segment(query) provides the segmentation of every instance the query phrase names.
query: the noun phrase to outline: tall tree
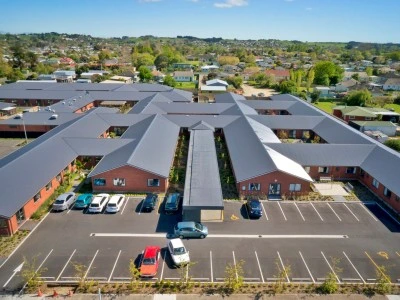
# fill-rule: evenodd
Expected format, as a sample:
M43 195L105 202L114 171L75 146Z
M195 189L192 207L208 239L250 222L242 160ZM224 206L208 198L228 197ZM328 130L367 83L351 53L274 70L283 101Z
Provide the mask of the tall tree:
M310 88L314 80L315 76L315 72L313 68L310 68L308 72L307 73L307 89L311 89Z
M330 61L321 61L316 64L314 68L315 72L315 77L314 82L317 84L324 85L328 85L338 83L343 77L344 70L342 68Z
M142 82L147 82L151 80L152 79L152 75L150 70L145 66L143 65L144 66L140 66L138 70L139 70L139 77Z

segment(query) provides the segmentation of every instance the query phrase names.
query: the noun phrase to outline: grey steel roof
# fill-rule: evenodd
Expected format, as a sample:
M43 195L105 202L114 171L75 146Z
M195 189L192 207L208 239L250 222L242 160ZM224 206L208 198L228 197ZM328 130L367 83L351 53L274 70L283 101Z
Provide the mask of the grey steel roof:
M302 101L302 100L292 95L288 94L276 94L278 95L273 95L269 97L274 101L294 101L299 102L297 101Z
M302 165L303 166L338 166L359 167L365 161L376 146L377 145L362 145L356 144L352 145L332 144L321 144L299 143L287 144L289 143L268 143L267 145L280 153Z
M272 129L290 129L294 130L299 129L306 129L311 130L313 129L326 118L322 116L307 116L285 115L257 115L255 116L247 116L250 118Z
M215 99L216 103L236 103L236 101L241 100L247 100L242 96L237 94L231 93L222 93L224 94L219 94L215 95Z
M171 90L174 89L168 86L157 84L139 83L135 83L133 84L124 84L119 87L120 88L115 89L115 91L130 91L149 92L162 92Z
M71 136L78 138L96 138L110 126L103 121L94 113L89 113L59 126L38 138L24 147L14 152L0 160L1 171L0 174L0 187L2 191L2 196L0 199L0 215L9 218L13 215L30 199L64 168L75 159L79 155L64 141L63 137Z
M249 117L247 117L247 121L248 121L253 130L256 134L261 142L266 143L281 143L281 141L280 140L270 128L255 120Z
M305 180L312 181L312 180L300 165L263 144L245 117L241 117L224 128L224 133L234 172L236 181L239 182L253 178L279 170Z
M17 82L0 86L0 91L5 90L15 90L36 89L40 90L45 89L56 83L45 82L39 81L25 82L27 81L23 82Z
M127 129L121 138L124 139L128 138L133 141L105 156L97 165L89 175L90 177L124 166L132 166L163 177L167 178L174 158L176 144L180 128L175 124L169 121L160 115L152 115L133 126Z
M72 97L80 94L82 92L72 91L56 91L38 90L12 89L3 89L2 90L0 86L0 99L6 100L7 99L13 100L16 99L32 99L55 100L60 100Z
M289 110L287 109L296 103L297 102L291 101L281 101L261 100L241 100L240 102L253 108L257 110Z
M108 154L126 145L132 141L131 139L109 138L105 138L101 139L97 138L83 138L67 137L63 138L67 145L72 148L74 152L78 155L85 156L103 156Z
M217 103L210 103L206 104L202 103L175 103L177 102L163 103L159 102L154 105L158 107L163 111L168 114L188 114L192 115L195 114L208 115L206 114L215 115L221 114L225 111L235 105L233 104ZM146 114L149 112L145 110Z
M189 127L189 131L198 130L210 130L214 132L215 130L215 128L211 126L211 125L206 122L202 120L193 125L194 126Z
M183 210L198 209L223 209L223 199L217 159L214 138L214 134L212 130L197 130L195 129L191 131L189 144L188 161L186 171L183 206Z
M188 128L203 120L215 128L223 128L239 118L239 116L227 116L219 115L221 116L213 115L215 116L207 115L190 115L192 116L186 115L164 115L164 117L173 122L179 126L184 128Z
M151 108L150 104L158 102L171 102L169 98L165 97L163 94L159 93L155 94L149 95L147 97L143 99L139 102L135 104L133 108L129 111L129 114L150 113L158 113L158 111L165 112L161 109L156 108L158 107L148 109L149 105ZM157 112L151 112L155 110ZM148 110L148 112L145 111Z
M25 125L37 125L56 126L70 121L80 117L80 114L62 113L57 113L57 118L51 118L54 113L46 111L47 112L27 112L23 114L23 120L19 119L11 118L0 120L0 124L15 125L21 125L25 122Z
M91 103L95 101L94 100L90 94L83 92L78 93L80 94L75 95L72 97L64 99L63 100L52 105L50 105L50 109L54 110L56 112L54 113L63 112L74 112Z
M12 103L10 103L0 102L0 110L2 110L9 107L13 107L16 105Z

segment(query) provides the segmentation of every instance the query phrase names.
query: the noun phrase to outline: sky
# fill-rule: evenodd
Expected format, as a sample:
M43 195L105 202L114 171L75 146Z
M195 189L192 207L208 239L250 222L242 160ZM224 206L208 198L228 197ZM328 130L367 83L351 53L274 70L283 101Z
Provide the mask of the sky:
M62 0L1 0L0 33L37 33L50 32L87 34L98 37L112 37L152 35L162 37L175 37L179 35L189 35L203 38L210 37L220 37L230 39L267 39L296 40L312 42L344 42L353 41L387 43L400 43L400 0Z

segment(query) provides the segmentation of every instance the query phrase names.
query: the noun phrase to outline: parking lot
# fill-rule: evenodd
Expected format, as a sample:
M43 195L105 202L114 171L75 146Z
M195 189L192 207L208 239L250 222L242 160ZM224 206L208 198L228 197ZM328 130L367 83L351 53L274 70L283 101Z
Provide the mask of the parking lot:
M263 202L263 216L257 220L249 219L245 206L239 202L227 201L225 206L223 223L208 223L209 235L206 239L183 240L193 263L186 271L193 280L205 282L220 282L224 280L226 265L243 262L245 282L274 282L282 275L284 281L313 283L323 281L329 272L334 272L338 282L374 283L378 278L377 267L384 266L393 283L400 283L400 255L399 224L376 204L365 204L357 202L336 203L320 202ZM0 269L0 285L7 290L17 289L23 284L21 276L13 276L15 269L22 263L24 255L30 261L36 256L37 268L46 282L72 282L77 280L76 265L84 265L86 279L104 282L121 282L130 280L129 261L133 260L137 263L144 248L149 245L163 246L160 266L157 276L151 280L179 280L180 271L173 267L170 257L166 250L167 241L173 231L173 227L180 219L180 215L164 215L162 204L149 214L141 211L142 198L130 197L117 214L88 214L80 210L71 210L58 213L50 213L31 235Z

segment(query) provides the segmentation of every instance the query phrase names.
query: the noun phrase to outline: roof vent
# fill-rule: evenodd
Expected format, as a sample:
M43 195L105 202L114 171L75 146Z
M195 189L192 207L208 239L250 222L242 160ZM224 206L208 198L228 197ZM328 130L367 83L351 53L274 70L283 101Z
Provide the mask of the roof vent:
M56 114L52 114L54 115L51 115L50 119L53 120L58 118L58 115Z
M64 105L65 105L65 101L60 102Z

